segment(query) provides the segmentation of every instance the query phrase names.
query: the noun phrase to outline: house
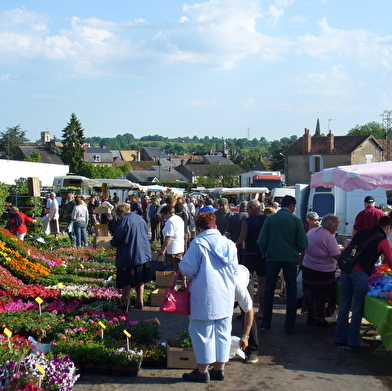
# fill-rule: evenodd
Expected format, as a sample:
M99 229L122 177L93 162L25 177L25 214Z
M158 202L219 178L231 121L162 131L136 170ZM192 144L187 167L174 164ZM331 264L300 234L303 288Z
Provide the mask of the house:
M233 165L235 164L225 157L221 155L204 155L201 163L192 163L193 160L191 159L186 162L183 158L180 162L180 165L176 166L175 170L182 174L186 178L189 183L197 183L198 178L202 176L207 178L208 174L208 170L210 165ZM239 167L239 172L244 171Z
M142 147L141 151L140 152L140 161L157 161L161 159L169 159L169 157L161 148L155 147Z
M114 160L112 152L110 150L103 146L104 147L86 147L84 150L84 160L86 163L90 163L94 165L101 166L108 166L112 167L113 166L113 162Z
M55 152L54 144L52 145L38 145L33 144L29 145L19 146L16 151L13 157L13 160L23 161L34 152L39 153L41 159L40 163L44 163L62 165L64 164L59 156Z
M168 181L172 183L187 183L188 181L186 177L182 175L172 167L167 168L166 166L152 166L148 169L143 171L130 171L124 176L129 180L133 182L143 183L154 182L164 182Z
M309 129L305 129L304 135L300 138L284 152L285 160L286 185L294 185L297 183L309 183L311 174L322 170L328 168L344 165L360 164L383 161L383 149L379 142L372 136L334 136L330 130L326 137L322 136L310 136Z

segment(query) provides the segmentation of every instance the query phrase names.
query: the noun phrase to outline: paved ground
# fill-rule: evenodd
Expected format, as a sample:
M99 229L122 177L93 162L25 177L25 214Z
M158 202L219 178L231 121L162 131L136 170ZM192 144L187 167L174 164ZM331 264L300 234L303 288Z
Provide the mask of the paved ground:
M76 391L111 391L128 390L149 391L153 390L172 391L183 391L244 390L248 391L269 390L318 390L382 391L392 389L392 355L383 348L374 354L373 352L381 343L376 338L376 333L370 333L368 341L372 348L359 351L341 350L335 347L333 341L335 326L324 328L306 325L306 316L299 314L294 335L288 335L283 332L284 315L284 302L276 296L276 304L271 329L259 332L259 363L255 365L244 364L240 359L231 360L226 369L227 379L223 382L211 382L207 384L194 384L181 381L181 375L188 370L174 369L140 369L138 378L120 378L100 376L86 376L80 379L74 389ZM176 338L181 330L187 327L188 321L187 317L160 313L157 308L147 307L140 311L133 309L129 316L134 320L158 317L162 323L159 327L163 341L167 338ZM240 321L234 319L234 331L237 336L241 334Z

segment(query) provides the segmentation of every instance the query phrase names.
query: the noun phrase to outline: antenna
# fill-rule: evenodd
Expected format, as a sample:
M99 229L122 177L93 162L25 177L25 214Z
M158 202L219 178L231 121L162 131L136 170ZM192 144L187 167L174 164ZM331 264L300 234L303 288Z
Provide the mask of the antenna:
M331 129L331 126L330 125L333 120L334 120L336 119L329 118L328 121L328 131L332 130Z

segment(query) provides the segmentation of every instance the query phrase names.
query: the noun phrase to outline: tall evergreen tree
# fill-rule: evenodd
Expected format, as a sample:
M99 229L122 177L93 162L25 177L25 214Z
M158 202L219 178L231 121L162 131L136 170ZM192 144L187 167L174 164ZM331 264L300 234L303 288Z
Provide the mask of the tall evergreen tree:
M63 130L63 136L62 141L63 145L61 155L62 161L70 166L70 171L76 174L79 174L83 163L83 148L82 146L85 141L84 130L82 126L75 113L72 113L70 120L67 125Z

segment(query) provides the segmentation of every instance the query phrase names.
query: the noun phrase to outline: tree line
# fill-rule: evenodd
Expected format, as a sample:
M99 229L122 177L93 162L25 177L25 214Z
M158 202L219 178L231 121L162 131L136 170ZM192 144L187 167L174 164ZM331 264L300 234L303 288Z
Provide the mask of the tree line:
M172 138L157 135L144 136L137 139L132 134L128 133L114 137L85 137L84 129L76 114L72 113L69 121L63 129L61 141L64 147L56 150L63 162L70 166L70 171L76 174L94 178L114 178L122 176L132 168L129 163L119 168L107 167L99 167L83 161L83 144L88 143L92 146L105 147L111 150L139 150L143 147L157 147L162 149L165 153L173 155L203 155L218 152L228 151L231 161L246 171L251 171L260 155L271 158L273 163L269 167L273 170L284 170L284 158L282 154L299 138L295 135L288 137L284 137L278 140L269 141L264 137L250 139L244 138L229 138L188 136ZM11 159L19 146L29 142L26 136L26 132L18 125L0 133L0 159ZM378 139L383 139L389 136L381 124L374 121L363 125L357 125L348 131L347 135L372 135ZM39 153L33 152L26 160L40 162L40 157ZM217 173L212 169L211 176L224 177L225 173Z

